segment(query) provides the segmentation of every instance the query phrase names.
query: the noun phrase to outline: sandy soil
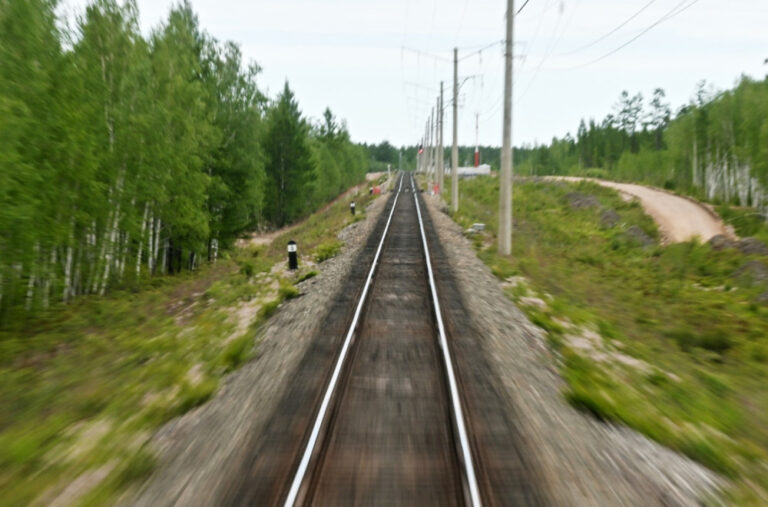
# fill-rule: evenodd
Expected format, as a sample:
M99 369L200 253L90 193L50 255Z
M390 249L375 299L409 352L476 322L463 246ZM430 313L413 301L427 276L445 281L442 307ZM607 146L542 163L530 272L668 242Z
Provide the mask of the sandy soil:
M686 198L675 195L659 189L635 184L619 183L589 178L567 177L547 177L547 179L572 182L589 181L605 187L612 188L623 194L639 200L646 213L653 218L658 225L663 238L666 243L674 243L688 241L698 236L704 243L716 235L723 235L731 239L736 239L735 234L713 211L702 204Z

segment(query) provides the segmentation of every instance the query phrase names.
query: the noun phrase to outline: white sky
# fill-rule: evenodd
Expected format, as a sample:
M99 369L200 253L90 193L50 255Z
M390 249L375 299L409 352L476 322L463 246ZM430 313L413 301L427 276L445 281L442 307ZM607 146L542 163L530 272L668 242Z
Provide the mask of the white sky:
M238 42L246 58L262 65L261 88L274 97L287 77L305 115L318 119L326 105L339 117L346 119L354 141L413 144L419 140L441 79L446 82L446 94L451 93L452 63L401 49L405 46L450 59L453 47L476 49L504 39L504 0L391 0L386 2L367 0L191 0L203 28L218 39ZM530 0L515 22L516 58L514 145L543 141L575 131L581 118L603 119L624 89L649 97L655 87L663 87L674 110L691 98L697 82L704 79L721 89L730 88L742 73L762 80L768 69L763 63L768 54L768 0L700 0L677 16L662 23L621 51L599 62L578 68L619 47L677 7L695 0ZM475 144L475 113L480 113L480 144L501 145L503 68L501 44L468 58L459 64L459 77L476 76L461 87L459 122L459 144ZM138 0L144 32L162 21L173 2L168 0ZM648 4L647 8L620 30L596 44L579 50L612 30ZM87 0L64 0L64 10L78 13ZM451 139L450 109L446 118L445 140ZM460 49L460 58L473 51ZM515 0L517 9L524 0Z

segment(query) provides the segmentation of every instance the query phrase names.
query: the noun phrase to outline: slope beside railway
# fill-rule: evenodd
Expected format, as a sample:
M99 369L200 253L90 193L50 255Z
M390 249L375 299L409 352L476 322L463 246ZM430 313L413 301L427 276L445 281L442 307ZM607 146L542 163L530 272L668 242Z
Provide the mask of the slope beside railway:
M461 183L461 210L453 218L465 228L476 222L486 223L486 231L470 236L476 252L498 278L508 297L516 302L534 323L544 330L566 383L564 394L571 404L604 421L623 423L702 463L731 480L726 497L734 503L763 503L768 499L765 469L768 444L765 379L768 327L768 263L766 247L752 237L736 240L721 236L708 244L695 239L662 245L660 232L638 203L625 201L614 190L587 183L533 180L516 182L514 248L512 257L497 256L495 248L498 184L494 178L481 178Z
M57 305L27 323L0 331L0 491L0 505L26 505L34 502L68 504L86 503L111 504L142 481L159 467L159 448L152 439L157 429L206 402L227 385L225 377L265 351L256 338L259 329L285 300L302 295L310 284L322 285L318 279L334 276L340 265L333 258L345 243L354 244L358 236L364 235L368 205L378 201L363 190L353 197L358 202L358 215L351 217L346 199L311 217L288 235L277 235L272 244L237 248L214 264L180 276L157 278L152 285L139 290L116 291L101 298L87 296L68 305ZM285 243L291 238L300 244L301 269L294 275L285 271Z

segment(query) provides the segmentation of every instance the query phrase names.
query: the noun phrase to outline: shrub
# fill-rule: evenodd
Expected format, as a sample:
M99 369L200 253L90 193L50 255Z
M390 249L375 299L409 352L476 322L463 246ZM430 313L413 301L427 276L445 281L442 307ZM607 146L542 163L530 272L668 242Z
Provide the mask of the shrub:
M253 263L249 262L243 262L240 266L240 272L244 275L249 278L253 276L255 271L255 269Z
M301 275L296 281L297 284L314 277L319 273L315 270L311 270Z
M320 263L335 256L339 254L344 243L338 241L329 242L323 243L317 246L314 251L314 258L317 263Z
M224 349L221 355L220 362L226 372L232 371L245 362L250 354L252 342L253 339L250 333L246 333L246 334L231 341Z
M292 299L299 296L300 294L299 290L295 286L291 285L282 285L279 289L278 293L280 300L285 300Z

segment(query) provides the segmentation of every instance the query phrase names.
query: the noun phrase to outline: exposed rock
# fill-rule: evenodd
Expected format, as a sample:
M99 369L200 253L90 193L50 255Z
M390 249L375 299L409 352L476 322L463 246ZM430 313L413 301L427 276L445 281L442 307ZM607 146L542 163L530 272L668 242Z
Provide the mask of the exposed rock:
M534 307L540 310L545 310L549 308L546 302L540 298L534 297L521 297L518 302L522 305Z
M578 192L573 192L566 194L566 198L573 209L583 209L596 207L600 206L599 200L595 196Z
M756 299L756 302L763 304L768 304L768 291L767 291L763 293Z
M527 286L528 282L526 278L522 276L511 276L507 278L502 283L502 288L507 289L511 289L515 288L520 285Z
M633 225L628 228L622 235L630 242L640 246L645 247L655 244L655 240L645 233L639 226Z
M620 222L620 217L618 213L612 208L604 209L601 215L600 220L600 224L602 228L609 229L614 227Z
M768 283L768 265L767 265L761 261L753 260L746 263L737 270L732 276L744 282L748 285L759 285Z
M468 235L472 235L480 233L484 231L485 229L485 224L481 223L475 223L464 232Z
M725 249L734 247L734 243L724 235L719 234L712 237L708 242L711 248L716 251L721 251Z
M768 256L768 245L757 239L752 237L747 237L739 241L736 245L739 250L746 255L763 255Z

